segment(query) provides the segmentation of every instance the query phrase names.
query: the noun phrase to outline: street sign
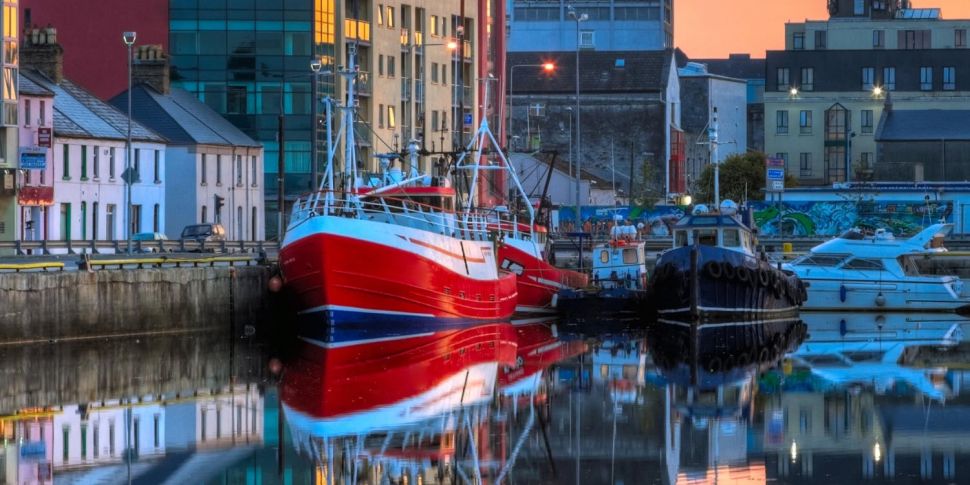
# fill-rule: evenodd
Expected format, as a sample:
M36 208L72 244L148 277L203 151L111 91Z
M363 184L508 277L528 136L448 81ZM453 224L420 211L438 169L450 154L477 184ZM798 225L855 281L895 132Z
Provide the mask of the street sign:
M766 158L766 191L771 192L780 192L784 191L785 165L784 159L780 158Z
M20 162L19 169L27 169L46 170L46 151L34 151L23 149L20 154Z
M469 126L473 124L473 117L471 113L466 113L464 116L464 125Z
M128 168L123 171L121 176L122 180L127 184L133 184L139 180L137 172L134 168Z
M52 132L51 127L39 127L38 130L38 141L37 143L39 147L51 148Z

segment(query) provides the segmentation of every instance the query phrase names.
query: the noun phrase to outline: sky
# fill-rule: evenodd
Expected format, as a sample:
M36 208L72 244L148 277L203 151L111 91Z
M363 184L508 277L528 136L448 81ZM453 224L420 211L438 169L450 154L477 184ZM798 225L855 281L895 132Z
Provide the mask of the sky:
M753 57L764 57L765 50L779 50L784 48L784 24L788 21L798 22L807 19L820 20L828 17L826 0L675 0L675 37L677 45L691 58L724 58L730 53L751 53ZM944 19L970 18L970 0L913 0L913 6L917 8L940 7Z

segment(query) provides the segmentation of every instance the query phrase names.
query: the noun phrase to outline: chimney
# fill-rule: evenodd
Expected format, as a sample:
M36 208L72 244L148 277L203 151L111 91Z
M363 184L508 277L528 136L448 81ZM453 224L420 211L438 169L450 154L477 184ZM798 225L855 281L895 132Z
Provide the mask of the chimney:
M50 26L44 29L32 28L27 30L21 50L20 64L22 68L38 70L55 83L63 82L63 49L57 42L57 30Z
M150 86L163 95L169 94L170 90L170 82L169 61L160 44L138 46L134 53L132 76L133 85L146 84Z

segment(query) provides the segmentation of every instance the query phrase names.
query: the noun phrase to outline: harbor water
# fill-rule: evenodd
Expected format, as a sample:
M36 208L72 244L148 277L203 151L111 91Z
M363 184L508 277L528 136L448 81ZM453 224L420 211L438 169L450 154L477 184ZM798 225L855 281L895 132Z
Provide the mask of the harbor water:
M970 349L963 342L964 319L942 314L814 314L758 336L739 329L684 337L658 325L627 327L600 322L524 321L486 325L428 335L325 346L297 339L283 321L229 322L197 332L0 346L0 483L33 484L193 483L268 484L460 484L883 483L970 483L970 392L962 387L970 381Z

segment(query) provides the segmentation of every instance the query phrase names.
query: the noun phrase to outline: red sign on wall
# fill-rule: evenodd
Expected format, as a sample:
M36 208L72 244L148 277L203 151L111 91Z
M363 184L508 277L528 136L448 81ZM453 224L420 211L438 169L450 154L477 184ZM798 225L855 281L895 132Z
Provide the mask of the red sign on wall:
M45 186L26 186L19 189L18 200L20 206L49 206L53 205L53 187Z
M37 138L38 136L37 145L40 147L52 148L52 131L50 127L40 127L38 129Z

